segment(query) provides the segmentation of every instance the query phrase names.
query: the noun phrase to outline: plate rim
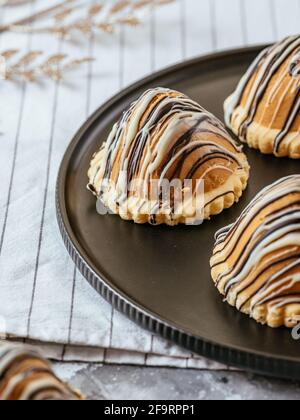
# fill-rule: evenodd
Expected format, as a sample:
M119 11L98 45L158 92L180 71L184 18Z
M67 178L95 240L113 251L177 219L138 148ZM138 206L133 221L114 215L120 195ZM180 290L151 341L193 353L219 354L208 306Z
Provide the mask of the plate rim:
M70 162L75 149L88 129L107 111L125 97L160 78L167 76L187 68L206 62L214 60L258 52L268 45L263 44L255 46L226 50L193 58L168 67L154 73L132 84L109 99L92 114L79 129L72 139L65 152L58 172L55 197L56 205L56 216L62 238L66 248L78 269L97 292L116 309L138 325L192 352L224 364L231 365L265 375L291 379L300 379L300 361L290 356L274 357L274 355L254 351L248 352L237 346L229 347L195 335L190 331L182 329L174 322L163 319L151 311L145 309L122 291L115 287L104 271L98 275L87 254L78 242L70 224L68 218L65 196L66 179Z

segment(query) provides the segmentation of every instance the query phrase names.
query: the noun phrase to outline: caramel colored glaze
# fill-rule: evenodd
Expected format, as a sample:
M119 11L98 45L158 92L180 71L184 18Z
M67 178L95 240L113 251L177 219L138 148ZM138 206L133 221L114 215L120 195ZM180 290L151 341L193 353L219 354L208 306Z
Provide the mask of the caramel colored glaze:
M253 200L234 224L223 229L216 234L216 242L211 260L211 267L212 277L218 289L228 303L244 313L248 314L258 322L274 327L286 326L293 327L300 323L300 175L295 175L280 180L265 189Z
M0 400L80 400L84 398L77 392L73 390L66 384L60 381L53 372L49 363L33 351L24 347L11 345L3 342L0 346Z
M225 118L227 124L240 139L251 147L259 149L262 153L273 154L279 157L288 157L296 159L300 158L300 36L293 36L285 39L281 42L263 51L250 68L239 84L235 92L225 101Z
M192 180L193 194L195 194L197 180L204 180L205 203L204 218L217 214L237 201L246 187L249 175L249 166L246 157L227 132L221 122L195 102L179 92L161 88L148 90L125 112L120 120L115 124L107 141L93 157L89 171L89 188L112 211L127 220L133 220L138 223L144 223L176 225L196 216L187 212L183 208L181 214L172 214L172 206L164 210L164 214L160 213L160 208L165 203L157 203L155 216L149 212L142 213L140 209L145 207L145 197L127 190L127 185L142 180L148 187L148 197L152 199L150 185L153 180L158 180L160 184L165 180L171 181L180 180L183 185L185 180ZM123 180L124 172L127 178L127 183Z

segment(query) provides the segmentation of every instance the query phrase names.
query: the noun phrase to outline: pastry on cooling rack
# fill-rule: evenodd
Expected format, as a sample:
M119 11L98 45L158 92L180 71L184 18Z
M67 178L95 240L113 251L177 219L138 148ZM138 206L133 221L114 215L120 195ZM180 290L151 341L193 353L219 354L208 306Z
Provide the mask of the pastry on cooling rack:
M80 400L84 398L78 392L73 390L66 384L60 381L53 372L49 363L44 359L40 357L38 353L25 346L18 346L9 344L4 342L0 342L0 401L7 400Z
M89 180L88 188L99 198L106 207L126 220L133 220L137 223L144 223L176 225L180 223L195 223L200 219L206 219L233 205L240 197L247 184L249 173L248 161L241 148L233 141L220 121L187 96L169 89L158 88L147 91L128 109L114 126L106 142L93 157L88 174ZM171 183L170 196L161 190L167 188Z
M264 189L249 205L234 224L218 232L211 262L212 277L220 293L225 296L226 301L243 313L248 314L258 322L275 328L280 326L293 327L300 323L300 175L294 175L280 180Z
M235 92L225 101L225 117L226 123L239 138L253 148L258 149L265 154L273 154L278 157L289 157L295 159L300 159L300 36L292 36L264 50L257 58L241 80Z

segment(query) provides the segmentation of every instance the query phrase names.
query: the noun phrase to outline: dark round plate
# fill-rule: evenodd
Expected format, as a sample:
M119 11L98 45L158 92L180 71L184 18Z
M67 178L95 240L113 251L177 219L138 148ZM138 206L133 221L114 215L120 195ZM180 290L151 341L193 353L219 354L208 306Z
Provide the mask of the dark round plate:
M120 116L123 110L147 88L161 86L174 88L187 94L219 117L223 119L223 101L232 91L249 64L260 51L259 47L217 54L183 63L153 75L121 92L102 107L89 119L72 141L65 155L59 174L57 188L57 209L59 225L68 251L83 274L96 290L118 309L138 324L196 353L221 362L257 372L280 377L300 379L300 343L292 339L291 332L285 329L274 330L260 325L224 303L211 281L209 263L216 230L234 221L241 211L261 188L281 177L299 172L299 162L267 156L246 148L252 169L249 187L240 202L229 210L198 227L153 227L149 225L140 226L111 215L99 216L96 211L95 198L86 190L88 166L92 155L106 138L113 124Z

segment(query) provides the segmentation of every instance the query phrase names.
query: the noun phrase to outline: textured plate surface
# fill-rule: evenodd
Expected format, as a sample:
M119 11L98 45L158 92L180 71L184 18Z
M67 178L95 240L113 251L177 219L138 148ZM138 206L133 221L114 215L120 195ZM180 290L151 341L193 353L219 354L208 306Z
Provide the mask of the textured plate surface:
M117 216L100 216L96 213L94 197L86 190L88 166L91 156L106 138L112 125L120 116L123 110L147 88L161 86L174 88L187 94L222 119L223 115L223 101L233 90L238 80L261 48L252 48L204 57L178 65L147 78L119 94L95 113L82 128L71 143L64 157L57 184L57 210L60 227L67 248L79 268L90 283L113 305L138 324L197 353L218 361L266 374L289 378L300 379L300 342L292 339L290 331L284 329L274 330L261 326L222 302L222 298L214 287L210 278L209 259L211 255L216 230L234 221L244 207L261 188L281 177L299 172L299 162L262 155L245 147L252 168L250 184L240 203L199 227L161 227L141 226L123 221Z

